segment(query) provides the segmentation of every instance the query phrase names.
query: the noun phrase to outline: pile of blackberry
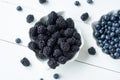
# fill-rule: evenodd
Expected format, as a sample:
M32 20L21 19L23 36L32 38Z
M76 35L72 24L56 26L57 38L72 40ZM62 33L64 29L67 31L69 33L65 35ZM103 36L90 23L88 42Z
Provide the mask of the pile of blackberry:
M70 18L66 19L66 20L61 16L56 13L57 12L52 11L48 16L48 20L43 22L38 21L34 26L35 27L30 28L29 33L31 40L31 42L29 42L28 47L35 52L36 56L41 59L49 59L49 61L47 62L50 68L54 69L58 66L60 65L58 64L64 64L69 60L74 57L74 56L79 49L79 48L81 44L81 37L80 35L75 28L74 23L74 21Z
M98 22L94 27L95 29L94 33L94 37L96 38L98 45L102 48L103 52L104 52L109 55L114 59L120 59L120 10L115 13L110 13L102 16L100 20Z

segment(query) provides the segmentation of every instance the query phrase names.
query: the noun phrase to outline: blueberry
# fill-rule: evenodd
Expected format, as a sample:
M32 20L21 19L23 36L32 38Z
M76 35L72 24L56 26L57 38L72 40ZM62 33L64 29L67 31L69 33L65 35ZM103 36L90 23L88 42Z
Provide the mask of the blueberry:
M116 48L116 52L120 53L120 48Z
M104 40L105 39L105 35L103 35L105 34L101 35L101 39Z
M22 42L20 38L16 38L15 42L19 44Z
M116 19L114 15L111 16L111 21L114 21Z
M38 1L42 4L46 2L46 0L40 0Z
M100 35L100 33L96 31L97 32L93 32L95 33L93 34L95 38L98 38Z
M62 64L65 64L67 61L68 60L67 57L63 56L61 56L58 58L58 62Z
M111 26L113 24L111 23L113 22L109 21L108 20L107 25Z
M87 3L92 4L94 2L91 0L87 0Z
M46 46L45 48L44 46L43 53L45 56L45 57L49 58L52 52L52 49L50 47Z
M50 68L55 69L58 65L59 67L59 65L55 59L54 58L50 58L48 62L47 62Z
M103 30L99 30L99 33L102 34L103 34L104 31Z
M88 53L92 55L95 55L96 53L96 51L94 47L90 47L88 50Z
M120 57L120 53L115 52L115 53L112 54L112 52L110 56L114 59L119 59Z
M101 27L98 23L96 26L95 24L95 29L98 30L102 29L101 28Z
M116 28L114 27L112 27L111 30L112 31L114 32Z
M53 53L54 58L55 57L60 57L58 56L62 55L62 51L59 49L55 49Z
M109 54L109 51L106 49L103 51L107 54Z
M101 24L101 26L105 26L106 25L106 21L102 21Z
M109 15L104 15L103 18L107 21L110 19Z
M108 35L106 35L106 39L109 40L110 38L110 36Z
M60 77L61 76L57 73L56 73L53 75L54 79L59 79Z
M114 37L115 33L113 32L111 32L110 35L112 37Z
M22 7L21 6L17 6L16 10L17 8L17 11L22 11Z
M74 22L71 18L67 18L66 21L68 27L70 28L74 28Z
M69 43L65 42L62 42L60 45L61 50L64 51L69 51L70 47Z
M115 37L114 42L118 43L116 42L119 42L119 40L120 39L116 38Z
M46 31L47 30L45 26L41 25L42 26L37 27L37 32L40 34L44 34Z
M26 19L27 23L30 23L34 21L34 16L32 14L28 14L30 15L27 15Z
M119 15L120 15L120 10L116 13Z
M25 57L20 61L22 64L23 65L26 67L30 66L30 64L29 60Z
M89 17L89 15L86 11L86 13L84 13L81 15L81 19L82 21L86 21Z
M74 31L75 30L71 28L67 28L64 32L64 35L67 37L71 37L73 35Z
M77 6L80 6L80 2L79 1L75 1L75 3L73 3Z
M113 44L116 42L112 41L110 43L111 45L115 45Z

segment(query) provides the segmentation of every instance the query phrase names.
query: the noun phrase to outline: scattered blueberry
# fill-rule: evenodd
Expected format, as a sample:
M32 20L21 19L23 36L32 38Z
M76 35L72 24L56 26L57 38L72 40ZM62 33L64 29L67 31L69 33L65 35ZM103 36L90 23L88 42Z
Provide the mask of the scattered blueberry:
M27 67L30 66L30 62L29 61L25 56L21 61L22 64Z
M53 75L54 79L59 79L60 77L61 76L57 73L56 73Z
M87 3L92 4L94 2L91 0L87 0Z
M86 21L89 17L89 15L86 11L86 13L84 13L81 15L81 19L82 21Z
M19 44L22 42L20 38L16 38L15 42Z
M88 53L92 55L95 55L96 53L96 51L94 47L90 47L88 50Z
M17 8L17 11L22 11L22 7L21 6L17 6L16 10Z
M28 14L30 15L27 15L26 19L27 23L30 23L34 21L34 16L32 14Z

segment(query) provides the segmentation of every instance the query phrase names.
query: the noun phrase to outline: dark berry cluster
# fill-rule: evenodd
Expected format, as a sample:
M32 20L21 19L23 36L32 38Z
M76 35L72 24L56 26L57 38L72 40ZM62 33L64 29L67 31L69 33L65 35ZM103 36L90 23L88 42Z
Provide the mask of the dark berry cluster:
M57 12L52 11L48 16L48 20L44 22L42 22L38 21L34 26L35 27L30 28L29 33L31 40L31 41L28 45L29 48L35 52L37 57L41 59L49 59L48 64L50 68L54 69L58 66L60 65L58 64L64 64L74 56L79 49L79 48L81 44L81 39L80 35L75 28L73 20L70 18L66 19L66 20L61 16L56 13Z
M101 18L98 22L94 27L94 36L96 39L98 44L102 49L104 53L105 51L105 53L110 55L112 58L116 59L120 58L120 10L115 13L110 13L103 16Z

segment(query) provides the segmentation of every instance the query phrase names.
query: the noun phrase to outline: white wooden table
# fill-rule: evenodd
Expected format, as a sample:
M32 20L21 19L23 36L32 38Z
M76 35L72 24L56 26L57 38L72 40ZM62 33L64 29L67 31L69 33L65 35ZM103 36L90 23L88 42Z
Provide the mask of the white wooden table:
M48 4L43 5L39 4L38 0L0 0L0 80L38 80L42 77L46 80L54 80L52 76L55 73L59 73L61 77L60 80L120 80L120 60L114 60L107 55L102 52L100 48L96 45L96 41L94 39L92 35L93 31L91 26L92 22L99 20L100 16L109 12L113 10L117 10L120 9L120 0L94 0L94 4L92 5L86 3L86 0L80 0L81 6L79 7L74 6L74 1L76 0L49 0ZM33 52L26 47L21 46L14 44L15 42L15 38L19 37L23 40L22 45L27 46L28 42L30 41L29 38L28 34L29 28L33 26L35 22L41 18L41 17L46 15L52 11L54 11L53 10L57 12L62 11L66 12L65 13L65 18L70 17L74 19L75 20L76 28L82 33L84 40L85 43L83 47L77 60L81 61L82 62L78 62L74 61L63 66L61 66L55 70L51 70L47 68L47 65L43 62L37 60ZM87 12L90 14L91 20L87 23L82 22L80 19L80 15L85 12ZM20 61L23 57L27 57L30 61L32 65L31 67L27 68L21 65ZM32 14L36 17L34 22L30 24L26 23L26 17L28 14ZM92 46L96 47L97 53L95 56L88 55L87 49ZM23 11L21 12L16 11L16 7L20 4L23 8Z

